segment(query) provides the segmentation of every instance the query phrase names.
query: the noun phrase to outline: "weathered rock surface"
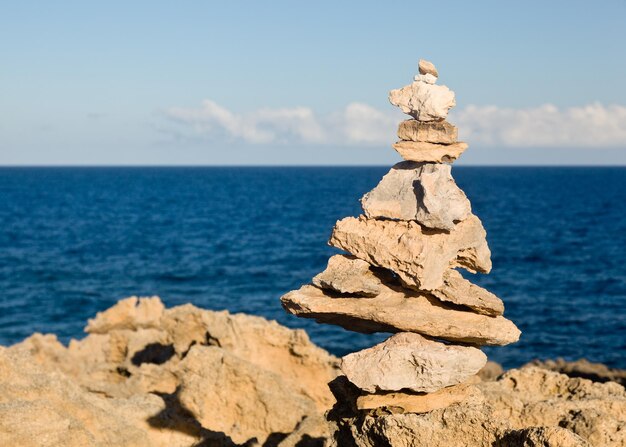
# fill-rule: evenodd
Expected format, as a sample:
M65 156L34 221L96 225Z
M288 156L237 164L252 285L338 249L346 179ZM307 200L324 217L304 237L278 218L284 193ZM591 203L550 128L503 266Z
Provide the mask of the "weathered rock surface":
M477 348L467 346L451 345L428 339L416 333L399 333L372 347L344 356L341 363L341 369L348 379L360 389L370 393L406 390L429 393L461 383L477 373L487 362L487 356Z
M379 412L372 416L349 416L345 412L335 417L339 428L334 437L335 445L365 446L370 447L384 445L422 447L444 447L460 445L467 447L570 446L620 447L626 445L626 391L620 385L613 383L597 383L535 368L526 367L519 370L511 370L495 381L476 384L483 394L442 409L423 414L387 414Z
M620 384L626 387L626 370L610 368L603 364L591 362L585 359L581 359L574 361L567 361L561 358L553 360L546 360L542 361L536 360L527 364L530 366L535 366L564 374L570 377L578 377L588 379L597 382L605 382L612 381Z
M444 119L447 117L449 109L455 106L455 94L447 87L442 85L432 84L418 80L402 88L389 91L389 101L394 105L398 107L405 113L420 121L435 121Z
M357 410L361 411L372 410L383 408L392 413L426 413L431 411L448 407L454 404L460 403L467 400L475 400L479 398L480 390L471 384L459 384L426 394L422 393L418 394L413 394L405 392L395 392L380 394L366 394L357 397L355 405Z
M456 223L469 217L471 213L471 205L465 194L456 184L451 174L451 166L445 164L419 163L407 161L395 164L374 189L363 196L361 203L366 216L370 218L382 218L404 220L414 220L426 227L437 229L452 230Z
M504 314L504 305L502 300L492 293L472 283L464 278L458 271L451 269L444 274L444 284L441 288L431 291L432 295L443 301L467 307L480 314L495 316Z
M393 148L400 154L402 158L408 161L439 163L452 163L467 149L468 145L464 141L446 145L442 144L435 144L427 142L403 141L404 140L393 143Z
M347 255L334 255L329 259L327 268L321 273L317 275L312 279L312 283L319 288L333 290L340 293L347 294L353 294L361 296L375 296L379 294L381 290L381 281L380 277L376 275L369 263L355 257Z
M297 316L314 319L319 322L338 325L349 330L366 333L381 332L413 332L432 337L451 341L484 345L504 345L518 341L521 332L512 322L501 316L491 317L448 307L438 300L418 291L386 288L377 296L369 299L337 296L311 285L306 285L297 290L288 293L281 298L284 309Z
M114 329L132 329L130 330L153 328L158 328L161 316L165 308L163 304L158 297L140 298L134 296L125 299L119 302L113 307L103 312L99 312L94 319L90 319L85 329L86 332L94 334L101 333L106 333Z
M396 273L407 286L425 290L433 290L442 287L445 272L451 268L462 267L472 272L489 272L491 268L490 252L486 240L486 233L479 219L473 215L459 223L449 232L429 230L412 221L384 221L373 219L348 217L336 222L329 244L344 250L373 265L391 270Z
M432 62L422 59L420 59L418 63L418 69L420 74L424 75L429 74L435 77L436 78L439 76L436 68Z
M458 136L458 131L455 126L446 121L423 122L413 119L409 119L400 123L397 134L400 140L419 142L426 142L438 144L452 144L457 142Z

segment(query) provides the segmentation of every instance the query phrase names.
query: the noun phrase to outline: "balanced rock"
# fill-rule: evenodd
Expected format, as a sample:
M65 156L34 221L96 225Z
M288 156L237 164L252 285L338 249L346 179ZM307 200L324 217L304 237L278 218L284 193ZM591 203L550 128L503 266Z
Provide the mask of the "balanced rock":
M476 400L480 398L480 390L474 386L468 383L461 384L447 387L431 393L419 393L397 392L370 394L365 394L357 397L355 407L359 410L374 410L382 407L387 409L392 412L409 413L425 413L439 409L446 408L451 405L470 400Z
M329 259L327 268L321 273L317 275L312 279L312 283L320 288L334 290L340 293L347 294L353 294L363 296L375 296L379 294L381 290L381 280L373 271L368 263L352 256L344 255L334 255Z
M458 136L457 128L453 125L446 121L439 121L423 122L413 119L409 119L400 123L397 134L400 139L403 140L418 142L426 142L440 144L452 144L457 142Z
M389 100L393 105L397 106L405 113L420 121L435 121L442 120L446 118L450 109L455 106L455 95L448 87L440 85L432 84L420 80L416 80L409 85L399 89L391 90L389 94Z
M420 59L418 63L418 68L419 72L421 75L425 75L429 74L435 77L436 79L438 76L438 72L436 68L432 62L422 59Z
M509 320L501 316L492 317L458 309L446 305L422 292L410 290L394 289L384 286L380 294L374 298L343 297L310 285L305 285L298 290L292 291L280 298L286 311L300 317L315 319L318 322L338 325L348 330L364 333L385 332L413 332L432 337L456 342L483 345L504 345L518 341L520 334L519 329Z
M414 220L426 227L447 230L453 229L456 222L466 219L471 213L471 205L465 194L456 184L451 175L451 166L443 164L421 163L405 161L394 165L375 188L364 196L361 201L366 216L370 218L382 218L404 220Z
M472 272L488 273L491 268L490 252L485 238L486 233L479 219L473 215L460 222L449 232L427 230L415 221L400 221L368 219L363 216L345 218L337 222L328 244L346 251L376 266L392 270L407 286L424 290L433 290L442 286L444 273L450 268L462 267Z
M440 288L430 291L433 295L443 301L459 305L465 306L480 314L495 316L504 314L504 305L501 299L492 293L472 283L464 278L458 271L451 269L444 276L444 285Z
M447 145L424 142L406 141L399 141L392 146L404 159L409 161L439 163L450 163L454 161L467 149L468 145L463 142L459 142Z
M428 339L416 333L398 333L379 344L367 349L346 355L342 358L341 369L348 379L359 388L367 392L411 390L417 392L434 392L446 387L461 383L477 373L487 362L487 356L475 347L450 345Z

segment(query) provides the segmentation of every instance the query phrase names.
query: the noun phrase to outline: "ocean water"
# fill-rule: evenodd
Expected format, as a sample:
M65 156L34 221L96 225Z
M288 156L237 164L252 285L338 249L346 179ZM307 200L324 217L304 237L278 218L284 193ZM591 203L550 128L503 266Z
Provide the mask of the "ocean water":
M360 213L358 198L375 186L388 167L332 168L1 168L0 178L0 344L14 344L34 332L56 333L63 341L82 336L86 319L128 295L159 295L168 306L189 302L206 308L258 314L291 327L305 328L315 342L339 356L384 340L384 334L362 335L285 314L278 297L306 282L324 268L328 257L337 251L326 244L335 220ZM520 343L486 350L490 357L512 368L534 358L585 358L626 369L626 168L573 168L453 167L453 175L469 197L488 234L494 267L490 275L470 275L474 281L504 299L506 314L524 331Z

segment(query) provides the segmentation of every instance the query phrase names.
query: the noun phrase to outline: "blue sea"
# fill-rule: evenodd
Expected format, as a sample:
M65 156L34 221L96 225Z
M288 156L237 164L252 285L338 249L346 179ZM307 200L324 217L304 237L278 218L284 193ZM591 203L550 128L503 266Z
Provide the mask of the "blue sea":
M328 257L337 252L326 243L336 219L360 213L359 197L374 187L389 167L281 168L0 168L0 345L16 343L34 332L57 333L62 341L84 336L82 330L88 318L128 295L159 295L168 306L191 302L201 307L251 313L274 319L287 326L306 329L313 341L339 356L384 340L384 334L363 335L287 315L280 306L279 296L305 283L324 268ZM510 368L537 358L584 358L626 369L626 168L454 167L452 172L487 229L494 267L490 275L472 275L472 280L503 298L507 315L524 331L519 344L485 349L490 357Z

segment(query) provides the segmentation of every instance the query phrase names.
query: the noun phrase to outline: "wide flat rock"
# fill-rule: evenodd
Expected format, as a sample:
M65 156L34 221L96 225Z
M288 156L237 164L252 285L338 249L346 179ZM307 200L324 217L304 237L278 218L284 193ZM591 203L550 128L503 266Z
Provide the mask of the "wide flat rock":
M383 342L372 347L344 356L341 363L341 370L352 383L362 390L370 393L406 390L430 393L446 387L461 383L477 373L487 363L487 356L477 348L467 346L451 345L428 339L419 334L406 332L394 335Z
M380 408L386 408L392 413L425 413L436 410L446 408L454 404L479 399L481 394L479 389L472 385L464 383L457 385L447 387L432 393L420 393L394 392L379 394L368 394L357 397L356 402L356 408L361 411L374 410Z
M455 93L445 86L433 84L420 80L416 80L409 85L389 92L389 99L390 103L398 107L405 113L420 121L434 121L441 120L446 118L450 109L455 106Z
M490 252L486 240L486 233L479 219L472 215L460 222L449 232L430 230L413 221L400 221L369 219L363 216L357 218L347 217L337 222L329 241L330 245L344 250L372 265L392 270L407 286L427 290L433 290L442 286L444 273L451 268L462 267L472 272L488 273L491 268Z
M465 306L480 314L495 316L504 314L504 305L501 299L492 293L472 283L464 278L458 271L451 269L444 274L444 283L442 287L431 291L432 295L443 301L459 305Z
M312 283L320 288L333 290L340 293L349 294L353 294L361 296L375 296L379 294L381 290L381 279L373 271L370 264L353 256L340 254L335 255L330 258L326 269L312 279Z
M468 145L463 142L459 142L447 145L424 142L406 141L403 140L393 144L393 148L407 161L443 163L450 163L454 161L467 149Z
M413 119L409 119L400 123L397 134L400 139L403 140L418 142L426 142L438 144L452 144L457 142L458 136L458 131L455 126L446 121L439 121L423 122Z
M305 285L299 289L288 293L281 298L282 305L288 312L300 317L311 318L321 323L334 324L349 330L363 333L386 332L413 332L432 337L456 342L480 345L504 345L518 341L520 334L519 329L509 320L501 316L492 317L458 309L447 305L423 292L383 286L383 290L378 296L371 298L343 297L310 285Z
M375 188L363 196L361 203L366 216L370 218L382 218L404 220L414 220L429 228L448 230L454 229L455 223L470 217L471 211L471 205L465 194L456 184L451 174L451 166L444 164L422 163L406 161L394 165Z

